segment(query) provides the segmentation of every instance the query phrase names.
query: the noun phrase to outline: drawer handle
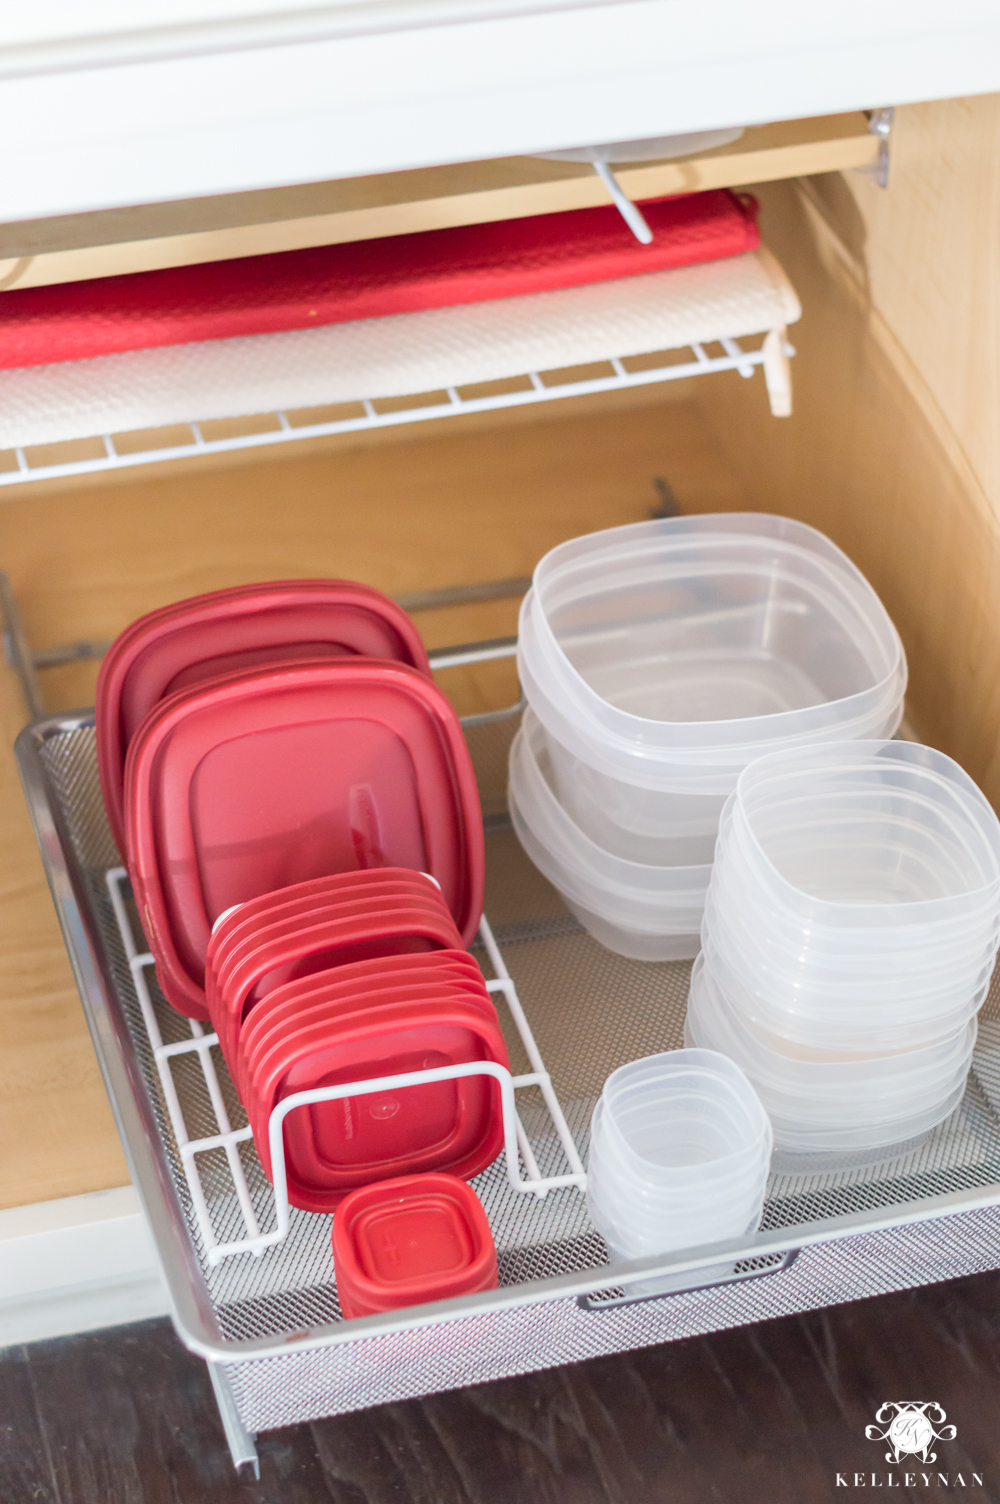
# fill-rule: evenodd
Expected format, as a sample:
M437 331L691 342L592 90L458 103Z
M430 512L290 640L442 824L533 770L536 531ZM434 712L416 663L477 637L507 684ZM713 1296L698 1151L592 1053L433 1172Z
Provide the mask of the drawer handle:
M762 1268L754 1268L742 1271L718 1280L677 1290L631 1296L626 1294L605 1299L596 1299L593 1294L584 1294L577 1297L577 1305L583 1310L590 1312L604 1312L656 1300L670 1299L681 1295L699 1292L774 1276L790 1269L800 1252L800 1248L791 1248L782 1255L780 1262ZM631 1276L632 1280L656 1278L656 1273Z

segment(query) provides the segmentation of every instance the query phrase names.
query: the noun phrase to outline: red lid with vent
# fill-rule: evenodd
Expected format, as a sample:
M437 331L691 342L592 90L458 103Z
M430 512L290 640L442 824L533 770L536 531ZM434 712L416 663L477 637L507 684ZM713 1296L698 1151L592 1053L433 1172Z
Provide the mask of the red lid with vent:
M260 583L220 590L169 605L134 621L113 643L103 661L97 685L96 728L100 778L111 827L120 850L125 851L125 819L123 805L124 764L130 740L149 711L168 695L218 676L289 660L360 656L401 661L429 675L427 656L415 624L398 605L380 592L358 583L333 580L305 580Z
M291 664L221 677L198 688L178 691L153 709L132 741L126 764L126 811L130 874L163 991L175 1008L205 1019L205 959L214 919L237 903L324 875L367 868L402 867L434 877L463 944L472 938L482 913L483 837L478 795L469 753L455 712L442 692L427 678L404 664L342 658ZM442 928L439 946L455 949L455 939Z
M498 1285L496 1250L486 1214L475 1192L465 1182L445 1174L424 1174L387 1181L355 1190L339 1205L333 1221L332 1246L341 1313L348 1319L488 1290Z

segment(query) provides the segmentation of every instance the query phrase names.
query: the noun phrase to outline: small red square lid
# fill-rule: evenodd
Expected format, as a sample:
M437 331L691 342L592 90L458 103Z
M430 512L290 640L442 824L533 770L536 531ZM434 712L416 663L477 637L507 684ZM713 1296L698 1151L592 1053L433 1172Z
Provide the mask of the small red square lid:
M348 1195L335 1212L332 1243L339 1298L344 1317L350 1318L494 1288L498 1282L496 1252L487 1217L475 1192L463 1181L444 1174L430 1173L399 1178L362 1187Z

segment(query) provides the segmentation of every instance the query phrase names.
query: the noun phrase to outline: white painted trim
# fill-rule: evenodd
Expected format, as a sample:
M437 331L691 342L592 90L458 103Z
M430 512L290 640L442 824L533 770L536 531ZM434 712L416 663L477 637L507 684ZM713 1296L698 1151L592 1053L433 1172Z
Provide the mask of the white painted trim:
M5 221L517 154L985 92L1000 89L1000 11L995 0L842 0L834 7L793 0L628 0L531 13L533 0L510 0L519 14L490 15L490 5L440 12L430 0L399 6L355 6L362 32L301 41L241 48L235 39L201 55L155 54L110 66L99 53L78 70L0 79L0 139L5 143L3 205Z
M0 1347L168 1314L169 1304L150 1230L133 1186L124 1187L0 1210Z

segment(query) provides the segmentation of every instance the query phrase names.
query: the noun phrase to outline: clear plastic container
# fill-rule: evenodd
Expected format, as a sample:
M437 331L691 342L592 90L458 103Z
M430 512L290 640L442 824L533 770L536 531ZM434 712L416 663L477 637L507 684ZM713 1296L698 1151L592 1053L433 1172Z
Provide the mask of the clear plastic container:
M584 833L562 807L552 787L547 748L542 727L528 709L511 749L508 800L513 827L529 857L560 893L585 928L610 949L639 960L689 959L699 950L699 927L711 870L708 864L678 867L649 865L628 861L602 849Z
M752 1089L742 1071L728 1060L700 1059L697 1052L687 1052L682 1060L673 1051L668 1055L647 1057L621 1067L607 1079L603 1092L608 1132L621 1151L647 1181L673 1186L685 1183L702 1186L707 1172L717 1179L743 1168L759 1156L767 1131ZM693 1152L688 1163L683 1159L679 1123L691 1119Z
M757 1225L762 1209L772 1145L772 1130L756 1093L734 1062L710 1050L695 1049L669 1052L624 1066L609 1078L592 1121L587 1197L592 1219L611 1249L623 1257L636 1257L738 1236Z
M692 975L688 1014L691 1037L704 1047L720 1050L739 1064L761 1098L773 1122L777 1114L800 1124L846 1125L859 1128L903 1116L945 1098L967 1075L978 1028L974 1017L951 1034L916 1050L842 1060L809 1060L784 1051L739 1011L703 954L696 960Z
M717 845L712 887L717 907L723 906L727 916L737 911L752 933L767 937L767 945L778 947L786 956L802 957L802 964L830 967L842 973L849 970L866 972L879 965L887 977L935 966L959 965L973 947L987 943L1000 929L1000 899L992 886L977 897L970 897L966 915L883 927L822 925L813 918L806 919L781 901L780 892L768 888L759 870L749 865L729 824L724 824Z
M599 1116L593 1120L590 1167L604 1207L623 1207L627 1209L629 1226L634 1235L651 1218L658 1221L662 1213L663 1188L646 1182L633 1172L623 1170L606 1125ZM724 1183L712 1184L710 1196L705 1186L692 1185L683 1190L671 1191L672 1215L702 1214L712 1207L723 1209L727 1217L734 1202L746 1202L749 1211L763 1192L767 1179L768 1167L755 1164Z
M645 789L597 772L563 747L548 733L544 731L555 790L561 804L583 831L604 849L628 860L657 865L710 864L713 859L719 819L728 795L722 793L672 792Z
M981 961L997 942L998 925L990 918L962 936L935 943L936 936L914 938L909 946L900 947L897 941L898 931L893 931L893 942L878 950L870 944L871 931L863 932L868 942L854 951L850 939L842 936L838 948L817 945L814 935L798 929L798 940L793 935L794 926L780 927L745 900L745 889L732 881L729 867L719 863L719 880L711 885L705 912L714 916L724 914L727 933L734 945L756 947L769 966L801 986L807 979L819 985L876 982L892 987L895 995L918 994L953 977L960 971L975 976Z
M771 753L741 773L727 826L756 879L807 927L859 930L965 921L972 912L1000 907L1000 821L972 780L946 754L909 742L875 741Z
M704 953L731 1004L757 1027L805 1048L892 1053L928 1044L965 1024L982 1003L994 967L1000 930L1000 821L969 777L946 755L915 744L878 741L781 752L761 759L744 771L724 812L702 928Z
M884 1053L921 1047L964 1025L977 1013L985 997L993 967L992 955L981 971L979 985L939 991L920 999L888 999L876 984L866 993L848 1000L804 988L780 992L774 982L753 973L745 951L724 951L707 916L702 933L703 952L734 1006L760 1029L790 1044L826 1051Z
M525 694L548 731L563 748L599 773L641 788L676 793L726 794L741 766L774 746L892 733L898 721L906 676L902 644L877 596L846 556L818 532L799 523L765 514L721 514L637 524L570 540L541 560L521 613L518 662Z

